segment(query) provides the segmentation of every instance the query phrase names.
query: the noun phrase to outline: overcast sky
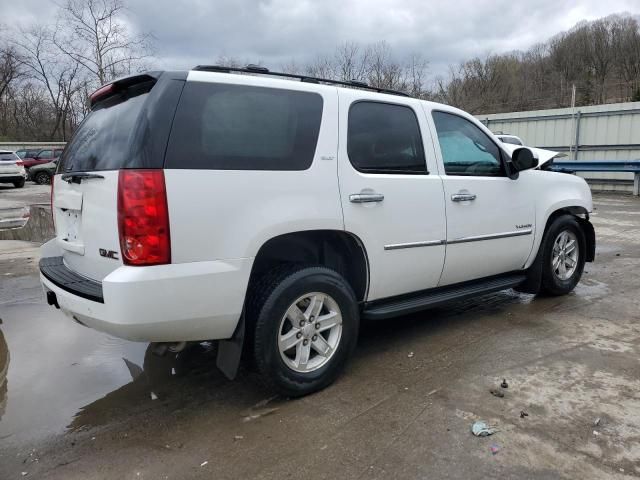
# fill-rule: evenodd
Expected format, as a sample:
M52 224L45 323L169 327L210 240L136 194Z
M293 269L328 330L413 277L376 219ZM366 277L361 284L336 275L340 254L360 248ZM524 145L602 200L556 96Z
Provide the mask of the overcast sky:
M636 15L640 14L640 0L385 0L162 0L124 0L128 6L127 19L135 30L152 32L156 39L158 62L162 68L187 68L200 63L213 62L221 55L258 62L274 69L292 60L302 63L321 53L331 53L337 44L346 41L356 41L364 44L384 40L388 42L397 56L421 53L430 63L430 74L445 73L447 65L475 56L526 48L574 25L581 20L591 20L614 13L628 12ZM49 18L53 21L55 6L52 0L0 0L0 24L19 25Z

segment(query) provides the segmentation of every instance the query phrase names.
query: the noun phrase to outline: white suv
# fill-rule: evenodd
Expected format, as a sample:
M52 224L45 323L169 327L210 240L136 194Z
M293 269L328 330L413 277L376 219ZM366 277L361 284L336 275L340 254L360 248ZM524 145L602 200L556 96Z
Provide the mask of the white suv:
M251 356L260 372L280 393L295 396L321 389L335 380L356 345L360 319L386 319L463 298L513 287L527 292L560 295L571 291L580 279L585 261L594 259L595 235L588 218L593 205L588 185L579 177L540 169L530 149L518 148L511 152L474 117L458 109L359 84L274 73L261 68L236 69L204 66L185 72L148 73L107 84L91 96L92 109L62 155L52 186L53 209L57 237L42 247L41 277L48 301L82 324L130 340L177 343L221 339L217 364L233 378L242 352Z

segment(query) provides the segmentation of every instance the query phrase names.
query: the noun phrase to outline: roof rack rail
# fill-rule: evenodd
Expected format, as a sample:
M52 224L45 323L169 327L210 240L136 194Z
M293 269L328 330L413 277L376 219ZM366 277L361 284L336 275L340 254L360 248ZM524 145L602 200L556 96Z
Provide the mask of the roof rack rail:
M298 74L294 74L279 72L273 72L266 68L258 65L250 64L243 68L214 65L198 65L191 70L227 73L238 72L242 73L261 74L273 76L297 79L303 82L312 83L337 85L355 88L359 88L374 91L380 93L410 97L410 95L404 92L388 89L374 87L362 82L356 80L344 81L328 79Z

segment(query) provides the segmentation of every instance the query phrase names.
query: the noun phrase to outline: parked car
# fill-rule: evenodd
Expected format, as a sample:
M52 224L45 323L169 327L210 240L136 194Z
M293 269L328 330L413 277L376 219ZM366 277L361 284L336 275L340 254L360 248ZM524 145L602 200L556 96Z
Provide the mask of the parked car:
M14 152L22 159L35 157L40 151L41 149L37 148L39 149L21 149Z
M509 144L523 146L524 144L521 138L515 135L503 134L498 134L497 137L501 142Z
M261 68L234 69L202 66L189 71L141 74L103 86L91 96L91 111L65 149L51 188L57 238L43 245L39 271L48 302L79 323L116 336L137 341L168 342L178 351L189 341L220 340L218 364L228 377L234 377L243 347L263 376L282 395L300 396L321 389L336 379L355 347L361 319L387 319L461 299L513 287L526 292L562 295L572 291L581 278L585 262L594 261L595 235L589 217L593 204L589 187L581 177L542 170L529 148L518 148L508 154L499 139L474 117L459 109L360 84L273 73Z
M16 188L20 188L24 187L26 176L26 172L22 161L14 152L10 151L0 150L0 183L12 183Z
M34 166L29 169L28 174L28 179L33 181L37 184L42 185L46 185L50 184L52 178L55 173L57 166L57 159L54 161Z
M59 158L63 150L62 148L51 148L49 149L43 149L39 151L35 156L31 158L25 157L23 161L25 166L25 168L29 169L34 166L37 165L48 163L55 159Z

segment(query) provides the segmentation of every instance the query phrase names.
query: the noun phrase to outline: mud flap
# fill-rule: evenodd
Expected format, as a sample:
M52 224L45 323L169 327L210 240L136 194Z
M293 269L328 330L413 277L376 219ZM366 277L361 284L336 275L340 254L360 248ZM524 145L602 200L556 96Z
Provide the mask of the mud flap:
M538 294L540 291L542 283L542 260L543 250L542 246L546 236L546 230L545 235L542 240L537 253L535 260L526 272L526 279L524 282L514 289L519 292L533 294Z
M225 340L220 340L218 344L218 351L216 360L216 364L219 370L230 380L234 380L237 374L242 356L245 330L245 314L243 310L238 325L231 339Z

